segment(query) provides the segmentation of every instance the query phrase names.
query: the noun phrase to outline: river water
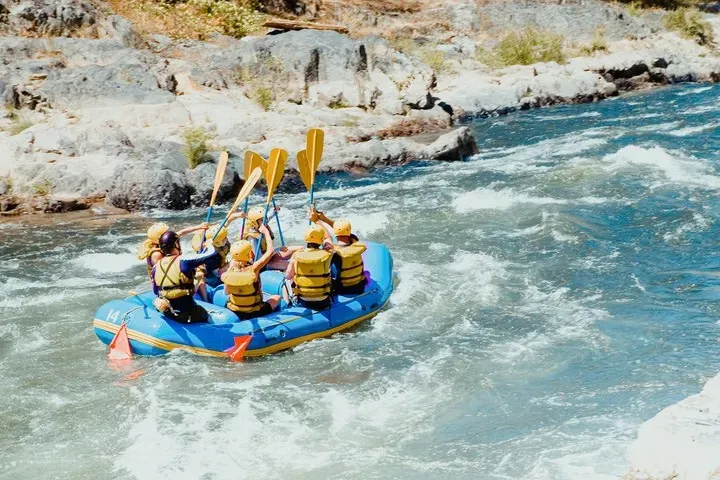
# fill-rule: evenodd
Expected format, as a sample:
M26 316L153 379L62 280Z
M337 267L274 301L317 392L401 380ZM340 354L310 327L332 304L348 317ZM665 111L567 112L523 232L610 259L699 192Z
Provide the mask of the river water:
M716 245L720 207L720 87L689 85L587 105L559 107L476 121L481 154L463 163L432 163L380 170L365 178L321 178L317 197L320 208L332 215L349 217L362 237L389 244L395 258L399 282L388 309L356 331L303 345L293 351L239 364L180 353L158 358L136 358L128 370L109 368L105 350L92 332L93 313L100 304L143 287L145 267L134 260L134 252L151 220L146 218L92 219L77 224L59 216L53 226L0 224L0 399L0 478L59 479L418 478L616 478L627 473L626 449L641 425L665 407L695 393L720 370L720 334ZM305 195L279 195L287 237L300 238ZM202 218L202 211L151 214L183 227Z

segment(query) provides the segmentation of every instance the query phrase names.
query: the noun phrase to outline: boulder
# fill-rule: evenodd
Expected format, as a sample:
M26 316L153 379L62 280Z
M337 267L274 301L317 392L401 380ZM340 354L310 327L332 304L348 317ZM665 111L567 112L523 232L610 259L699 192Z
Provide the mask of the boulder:
M186 175L172 170L159 168L147 168L141 164L130 165L124 164L116 170L115 179L107 194L106 201L113 206L130 211L157 208L162 208L178 210L186 208L190 205L190 198L194 188L188 184Z
M434 74L430 68L419 61L391 48L386 41L377 37L368 37L361 40L356 40L333 31L300 30L237 42L225 48L210 52L205 63L211 68L225 72L228 78L246 85L250 88L264 87L273 91L277 97L290 99L297 102L311 102L317 106L345 106L383 109L383 103L389 103L391 113L400 113L403 108L424 108L429 104L431 97L430 93L435 81ZM269 79L265 84L255 85L260 77Z
M425 148L422 154L423 157L435 160L460 161L467 157L478 153L478 148L475 137L469 127L462 127L442 135L430 145Z
M80 0L32 0L28 1L12 0L0 0L0 15L5 11L6 20L0 24L0 32L9 35L42 37L51 36L80 36L94 34L94 28L100 17L99 11L91 2Z
M214 186L214 179L217 163L212 163L203 163L192 169L188 169L186 173L186 180L191 190L190 199L191 206L208 206ZM234 199L242 184L240 177L231 164L228 163L217 197L217 202Z

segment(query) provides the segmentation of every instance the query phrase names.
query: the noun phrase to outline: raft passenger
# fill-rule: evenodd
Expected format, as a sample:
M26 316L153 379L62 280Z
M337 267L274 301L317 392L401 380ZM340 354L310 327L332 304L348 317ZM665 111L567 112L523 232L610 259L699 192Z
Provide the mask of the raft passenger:
M152 268L162 257L162 255L159 244L161 236L169 230L169 226L161 221L152 225L147 231L147 238L139 247L137 255L138 260L146 260L148 274L152 281ZM203 224L186 228L176 232L180 238L193 232L207 230L210 225L206 222L201 223Z
M330 235L326 228L319 224L314 224L308 228L305 234L306 247L295 252L292 256L286 272L286 279L291 281L294 294L299 304L314 310L323 310L329 307L332 301L331 294L332 281L331 274L332 245Z
M310 221L320 221L332 227L337 241L334 245L334 255L332 260L333 292L341 294L362 294L367 283L362 256L367 248L352 231L351 223L344 219L334 221L325 216L324 212L318 212L313 205L310 212Z
M259 230L259 227L262 223L264 216L264 207L253 207L247 212L246 219L245 230L238 237L239 240L248 240L252 246L253 251L257 251L258 242L260 242L260 250L263 255L268 248L266 240ZM276 270L285 271L288 266L289 260L293 253L303 248L302 246L281 246L274 254L266 266L268 270ZM276 207L274 212L267 220L265 225L270 233L270 235L274 240L274 235L268 224L271 219L279 213L279 207Z
M186 255L182 253L178 234L167 230L160 239L159 244L163 257L152 269L153 291L158 297L153 303L157 309L173 320L184 323L207 322L208 314L206 310L195 302L193 295L195 291L194 279L196 269L205 264L215 255L215 250L211 245L204 254Z
M240 240L232 244L230 251L232 258L228 269L222 276L222 281L225 285L225 292L228 296L227 308L234 312L241 321L267 315L277 309L280 303L280 295L272 295L267 301L263 301L260 273L274 255L273 240L269 230L265 225L260 225L259 230L267 244L267 249L260 259L254 262L254 250L251 243L246 240Z

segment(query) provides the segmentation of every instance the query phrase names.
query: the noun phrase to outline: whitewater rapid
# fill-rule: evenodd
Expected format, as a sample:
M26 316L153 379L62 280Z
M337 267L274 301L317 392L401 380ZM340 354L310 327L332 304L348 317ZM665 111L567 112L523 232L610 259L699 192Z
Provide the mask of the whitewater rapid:
M198 221L204 212L150 212L147 218L102 219L44 227L1 223L0 266L5 275L0 284L0 396L8 400L0 402L0 478L43 478L232 479L243 478L373 478L616 479L636 468L657 474L665 466L643 463L658 448L692 436L705 448L714 449L718 437L692 427L692 397L720 371L716 239L720 233L719 87L685 86L588 105L568 106L481 120L475 123L481 153L462 163L428 163L378 170L363 178L341 176L319 179L317 205L331 216L349 218L360 236L391 246L399 280L389 308L354 332L305 344L289 352L237 365L176 352L163 358L137 358L129 370L113 371L91 329L93 313L102 302L145 289L145 267L133 255L147 225L157 217L182 227ZM285 237L297 243L305 227L306 194L278 195ZM694 458L689 446L679 458L673 465ZM680 422L685 430L668 434Z

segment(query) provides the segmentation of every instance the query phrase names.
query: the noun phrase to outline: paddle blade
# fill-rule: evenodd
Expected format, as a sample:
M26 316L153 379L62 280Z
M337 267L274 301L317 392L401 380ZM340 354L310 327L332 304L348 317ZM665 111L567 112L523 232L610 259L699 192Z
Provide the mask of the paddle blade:
M132 353L129 341L126 324L124 322L110 343L110 351L108 357L111 360L127 360L132 359Z
M245 153L244 164L244 179L248 178L250 174L255 168L260 167L265 175L267 163L260 154L252 151L248 151Z
M252 339L252 335L246 335L248 336L236 337L234 339L235 346L229 349L229 357L232 362L242 361L245 351Z
M310 185L314 184L315 174L320 163L322 157L324 145L324 131L318 128L314 128L307 132L306 147L306 152L310 174Z
M275 148L271 152L269 158L265 177L266 177L268 192L267 203L270 203L275 190L279 184L284 174L288 157L288 153L285 149Z
M233 214L243 200L247 198L261 177L262 175L262 170L259 166L253 170L245 181L245 183L240 191L236 200L226 217L226 220Z
M312 184L310 180L310 169L307 158L305 149L297 153L297 158L298 170L302 181L308 190L310 190Z
M210 202L210 206L214 205L223 179L228 162L229 156L227 151L221 152L215 174L214 185L212 194Z

